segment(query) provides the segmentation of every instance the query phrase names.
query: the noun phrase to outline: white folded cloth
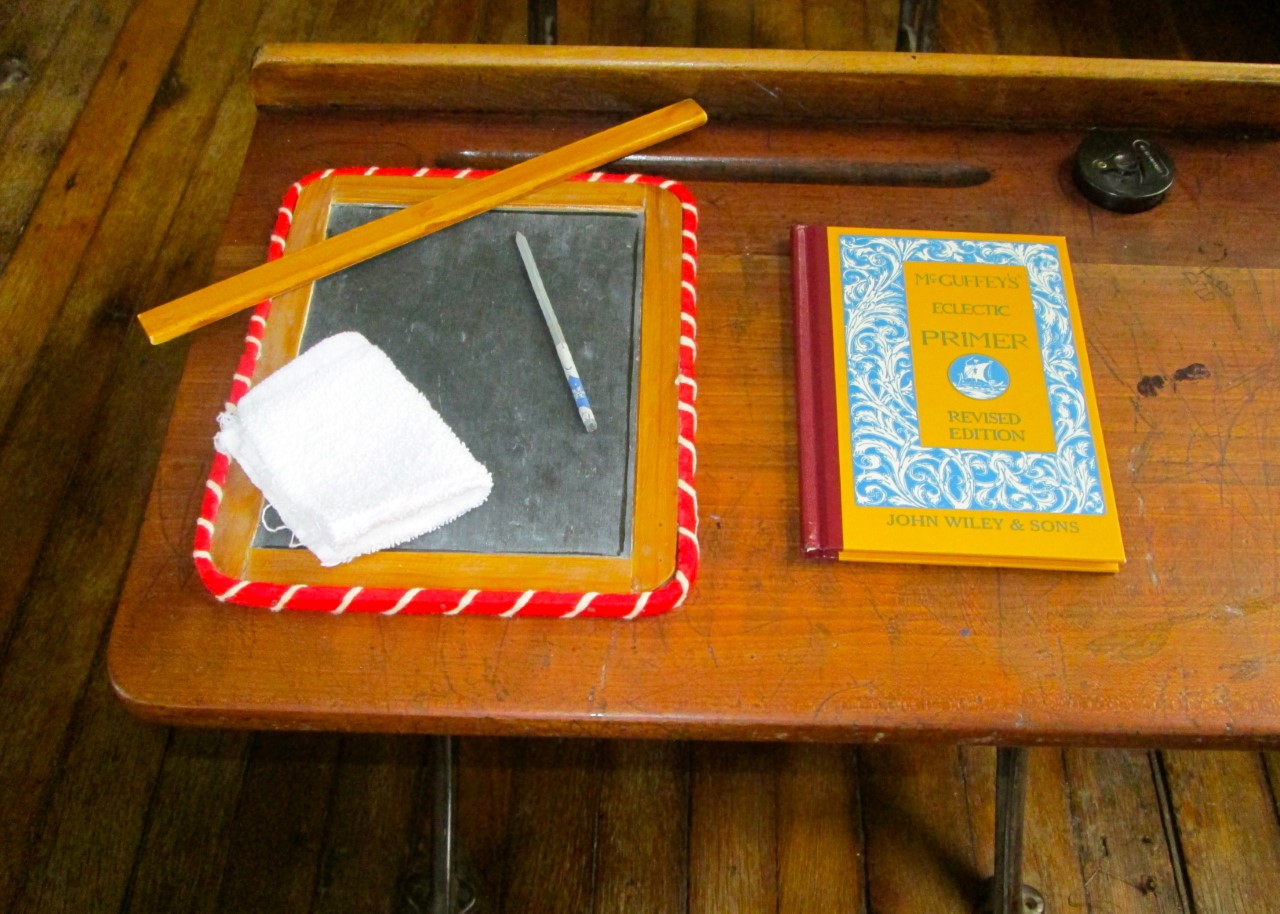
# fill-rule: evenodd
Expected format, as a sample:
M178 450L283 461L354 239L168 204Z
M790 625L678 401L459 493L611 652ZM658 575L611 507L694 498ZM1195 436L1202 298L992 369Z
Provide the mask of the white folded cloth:
M264 380L218 417L220 428L214 439L215 448L236 460L302 544L328 566L403 543L455 519L486 501L494 480L418 390L401 373L386 354L357 332L342 332L320 342Z

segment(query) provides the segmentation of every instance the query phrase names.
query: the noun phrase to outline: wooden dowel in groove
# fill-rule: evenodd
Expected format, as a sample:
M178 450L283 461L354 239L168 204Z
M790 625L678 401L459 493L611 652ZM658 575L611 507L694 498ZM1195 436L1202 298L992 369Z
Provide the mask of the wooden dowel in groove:
M684 181L711 181L953 188L973 187L989 181L992 173L983 166L959 162L894 162L841 158L780 155L769 156L698 155L655 153L638 153L614 161L601 169L613 173L641 172ZM537 153L515 150L462 150L439 154L434 161L438 167L453 168L498 169L531 159Z

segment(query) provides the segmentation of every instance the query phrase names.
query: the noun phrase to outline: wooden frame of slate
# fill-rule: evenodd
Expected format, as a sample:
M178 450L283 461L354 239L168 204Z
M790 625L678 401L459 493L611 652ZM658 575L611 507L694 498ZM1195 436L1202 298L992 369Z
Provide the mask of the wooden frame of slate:
M233 462L228 475L210 550L212 561L225 574L245 580L323 586L625 592L652 590L671 578L676 566L678 417L675 390L680 344L681 205L675 197L654 185L576 181L561 184L274 299L251 381L257 383L321 337L357 328L389 354L495 476L495 489L486 505L413 543L326 569L305 549L288 547L288 533L275 528L261 494ZM410 205L455 186L457 178L341 174L317 179L301 189L287 244L295 250L394 207ZM593 435L584 431L513 243L513 228L528 236L601 426Z

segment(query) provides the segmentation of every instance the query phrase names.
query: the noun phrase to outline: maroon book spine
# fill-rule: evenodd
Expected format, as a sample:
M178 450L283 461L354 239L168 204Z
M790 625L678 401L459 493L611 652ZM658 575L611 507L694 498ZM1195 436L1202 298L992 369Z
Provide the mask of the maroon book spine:
M792 228L792 274L795 347L802 547L806 555L818 558L836 558L843 545L840 498L839 459L836 423L836 406L827 227L801 224Z

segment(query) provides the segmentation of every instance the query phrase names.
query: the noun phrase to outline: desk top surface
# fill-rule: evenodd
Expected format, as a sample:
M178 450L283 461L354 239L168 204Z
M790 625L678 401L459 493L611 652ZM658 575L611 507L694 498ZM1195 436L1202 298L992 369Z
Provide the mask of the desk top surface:
M1072 188L1065 164L1084 134L1077 128L1031 130L714 118L708 126L663 148L692 157L746 156L788 165L816 157L874 165L973 166L991 178L972 186L886 186L686 180L699 203L697 466L701 568L688 602L669 615L641 621L332 616L244 609L215 602L194 576L189 545L211 454L210 438L242 345L244 316L196 333L111 643L110 666L115 687L134 711L169 723L362 730L752 739L935 739L1021 743L1254 745L1280 742L1280 473L1273 465L1280 437L1280 143L1224 133L1158 135L1177 163L1179 180L1166 203L1146 214L1119 216L1096 209ZM1066 236L1071 255L1129 563L1116 575L819 562L801 556L788 236L795 222ZM425 166L461 150L545 150L617 120L617 116L270 110L261 115L219 256L222 275L260 263L281 192L297 177L331 165ZM1177 381L1179 368L1206 365L1209 377Z

